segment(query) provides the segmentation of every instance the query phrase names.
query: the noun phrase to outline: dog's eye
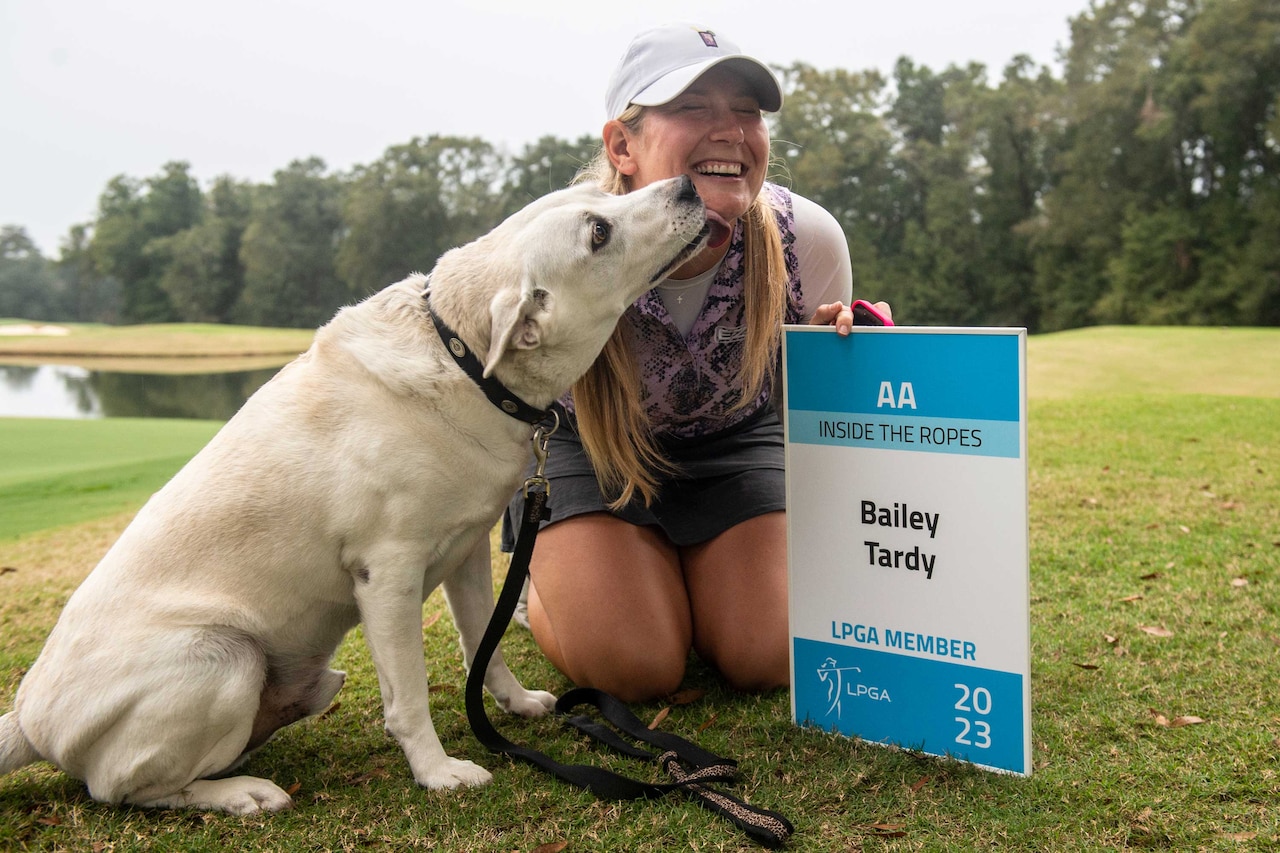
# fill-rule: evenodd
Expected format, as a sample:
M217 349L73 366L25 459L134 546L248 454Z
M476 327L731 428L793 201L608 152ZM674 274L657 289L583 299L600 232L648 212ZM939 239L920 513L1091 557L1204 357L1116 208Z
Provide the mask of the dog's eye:
M590 223L591 246L593 252L600 249L608 242L611 232L611 228L608 222L600 219L593 219Z

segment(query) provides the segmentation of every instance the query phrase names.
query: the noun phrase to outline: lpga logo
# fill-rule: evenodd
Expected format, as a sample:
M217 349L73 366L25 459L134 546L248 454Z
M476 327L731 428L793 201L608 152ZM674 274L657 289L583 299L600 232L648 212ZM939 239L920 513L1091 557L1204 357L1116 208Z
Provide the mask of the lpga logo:
M834 658L828 657L816 670L820 682L827 684L827 699L829 706L825 716L835 715L837 719L841 719L842 709L841 705L843 697L863 698L875 701L891 701L888 690L864 684L850 676L846 677L845 673L861 673L861 668L856 666L840 667Z

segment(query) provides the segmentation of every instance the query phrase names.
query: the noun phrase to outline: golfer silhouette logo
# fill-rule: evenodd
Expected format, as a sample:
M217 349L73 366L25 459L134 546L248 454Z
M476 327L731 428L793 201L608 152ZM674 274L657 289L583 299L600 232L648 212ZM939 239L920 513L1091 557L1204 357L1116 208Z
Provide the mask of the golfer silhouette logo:
M838 720L841 716L841 699L843 692L843 672L861 672L860 667L839 667L835 659L829 657L818 667L817 672L819 680L827 684L827 699L830 704L825 715L830 716L834 713Z

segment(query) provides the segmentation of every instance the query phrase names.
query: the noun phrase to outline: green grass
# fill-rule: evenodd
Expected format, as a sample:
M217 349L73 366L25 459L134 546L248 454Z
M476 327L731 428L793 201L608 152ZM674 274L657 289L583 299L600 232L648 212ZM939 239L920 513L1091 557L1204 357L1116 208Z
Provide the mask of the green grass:
M1035 337L1029 342L1033 775L1026 780L793 727L786 692L749 697L725 691L713 673L695 663L685 686L707 691L695 702L674 705L662 726L741 761L739 794L788 815L798 828L790 849L807 851L1096 850L1280 851L1280 395L1277 391L1280 330L1157 330L1101 329ZM463 672L453 629L437 594L424 608L424 638L431 671L433 718L447 749L496 770L492 786L449 794L417 789L398 746L382 731L377 682L358 630L340 647L336 664L350 676L330 713L289 728L255 756L246 770L296 788L294 811L251 818L114 808L91 802L80 783L40 764L0 780L0 850L361 850L530 851L563 843L568 851L754 850L732 827L678 797L651 803L601 803L530 768L488 755L471 736L463 713ZM127 521L129 513L0 540L0 679L0 707L5 707L71 589ZM647 769L588 748L555 720L515 721L492 714L502 732L570 761L589 761L644 775ZM567 687L521 630L510 631L506 656L526 684L562 692ZM37 475L59 458L34 448L19 455ZM646 720L665 706L654 702L634 708ZM1200 717L1198 725L1161 725L1179 717ZM14 422L0 421L0 447Z
M1151 394L1159 395L1197 393L1217 395L1280 397L1280 330L1272 328L1164 327L1127 326L1090 328L1030 337L1028 341L1028 395L1033 399L1061 399L1080 396Z
M73 524L137 508L212 437L222 424L206 421L151 419L110 419L94 421L43 419L0 419L0 541L55 526Z

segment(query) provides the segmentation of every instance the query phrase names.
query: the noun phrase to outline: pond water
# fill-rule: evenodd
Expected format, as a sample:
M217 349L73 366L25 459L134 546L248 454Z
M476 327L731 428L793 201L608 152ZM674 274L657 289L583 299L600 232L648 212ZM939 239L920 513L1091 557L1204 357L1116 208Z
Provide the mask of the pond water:
M248 397L277 372L279 368L213 373L178 374L135 373L92 370L81 367L61 365L22 366L0 365L0 417L39 417L89 419L107 417L152 417L227 420L236 412Z

